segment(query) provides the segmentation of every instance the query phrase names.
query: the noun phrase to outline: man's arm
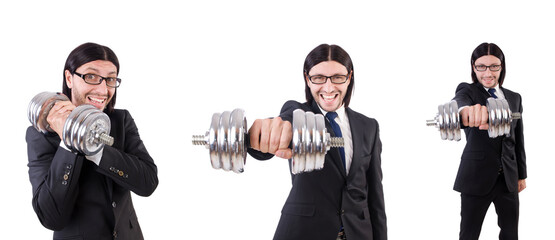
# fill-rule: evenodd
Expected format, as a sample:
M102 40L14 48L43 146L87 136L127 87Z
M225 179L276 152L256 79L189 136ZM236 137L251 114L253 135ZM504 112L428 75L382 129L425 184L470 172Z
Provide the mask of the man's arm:
M368 208L371 220L374 239L379 240L387 240L387 222L385 210L385 204L383 191L382 178L383 178L381 166L381 159L382 145L379 136L379 124L375 121L375 129L374 144L372 147L371 160L369 168L366 173L368 188Z
M59 146L59 140L54 133L42 134L32 127L28 127L26 135L28 154L29 179L32 185L33 194L32 205L42 225L51 230L60 230L64 228L71 216L79 191L79 186L78 181L84 157L70 152Z
M142 141L140 137L135 123L129 112L124 110L122 132L113 135L124 138L123 146L104 146L103 152L98 171L114 180L119 185L126 189L128 189L141 196L148 196L152 194L158 185L157 168ZM121 143L121 141L116 140L116 142ZM123 150L117 149L122 148Z
M515 155L517 163L518 171L518 179L519 177L518 186L518 191L520 192L526 188L527 169L526 160L526 156L524 144L523 125L523 118L516 120L516 125L514 130L515 138ZM519 110L522 114L523 110L522 103L522 99L520 95L518 95L518 102Z
M488 114L487 107L476 103L472 100L471 85L467 83L460 83L456 90L456 94L453 100L457 101L460 110L459 112L461 116L462 127L477 127L482 130L487 130L489 127L488 122Z
M271 158L275 155L284 159L290 159L292 156L292 151L289 147L292 140L292 124L291 126L293 111L300 108L303 105L295 101L288 101L283 106L280 112L280 116L275 118L263 119L257 119L253 124L249 130L249 135L250 147L248 151L251 156L259 160L266 160Z

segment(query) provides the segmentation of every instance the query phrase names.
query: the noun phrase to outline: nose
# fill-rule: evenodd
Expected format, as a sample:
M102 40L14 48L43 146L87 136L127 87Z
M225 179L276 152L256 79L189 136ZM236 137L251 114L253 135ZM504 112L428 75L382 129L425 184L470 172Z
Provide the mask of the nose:
M331 82L331 79L330 78L326 79L327 81L323 84L322 89L327 92L332 92L335 88L335 84Z
M108 87L106 83L106 81L102 81L100 84L96 85L95 84L95 89L100 93L104 94L108 94Z

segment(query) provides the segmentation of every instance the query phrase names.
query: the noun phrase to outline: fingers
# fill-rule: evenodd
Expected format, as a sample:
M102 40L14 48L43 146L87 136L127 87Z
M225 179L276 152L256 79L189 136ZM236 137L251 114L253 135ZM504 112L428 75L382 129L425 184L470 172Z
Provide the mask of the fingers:
M262 121L261 132L259 142L260 140L260 146L259 150L262 152L266 153L269 152L269 144L270 140L271 126L272 120L270 119L266 119Z
M489 116L488 111L486 106L480 106L480 115L481 117L480 122L479 129L483 130L487 130L489 127L488 120Z
M466 106L468 107L464 107L461 111L461 113L460 111L463 126L469 126L469 110L470 112L469 108L471 107Z
M257 119L253 124L249 130L249 137L251 148L261 151L261 152L274 154L279 157L289 159L292 154L291 149L288 148L292 137L291 123L283 120L279 117L271 119Z
M526 183L525 179L522 179L518 181L518 192L520 192L526 188Z
M69 101L59 101L54 104L54 105L49 112L47 117L46 118L47 121L50 126L54 131L58 133L59 136L62 137L61 133L66 120L71 112L75 109L75 105L74 105Z
M464 107L461 111L461 115L462 121L463 126L472 127L480 127L478 128L482 130L486 130L489 128L488 119L488 111L486 106L483 106L479 104L476 104L476 105Z
M258 119L257 120L256 119L248 132L249 133L250 147L254 149L260 149L259 138L260 140L261 125L261 121L263 120Z
M281 149L277 151L275 155L279 157L284 159L288 159L292 158L292 150L288 148L284 148L286 149Z

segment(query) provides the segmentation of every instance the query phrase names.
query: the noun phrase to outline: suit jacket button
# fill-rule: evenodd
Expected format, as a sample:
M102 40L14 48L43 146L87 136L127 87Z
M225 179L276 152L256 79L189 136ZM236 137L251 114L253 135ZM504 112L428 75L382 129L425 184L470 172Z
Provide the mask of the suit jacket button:
M63 177L64 180L68 180L69 176L68 178L68 174L65 174Z
M70 164L66 166L67 169L71 169L72 167L72 165Z
M65 179L63 182L62 180L62 185L67 185L67 181Z
M116 202L112 202L113 209L114 207L115 209L117 205Z

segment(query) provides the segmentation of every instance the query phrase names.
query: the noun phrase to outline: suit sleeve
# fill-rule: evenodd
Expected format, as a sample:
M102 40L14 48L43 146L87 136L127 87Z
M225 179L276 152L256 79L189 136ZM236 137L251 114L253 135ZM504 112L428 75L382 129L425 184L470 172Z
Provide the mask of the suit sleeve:
M456 101L459 108L466 106L470 106L475 104L472 99L472 95L471 88L470 90L471 85L467 83L463 83L459 84L456 90L455 97L452 99Z
M142 141L135 123L128 111L125 111L124 118L124 125L122 137L124 137L123 150L108 146L104 146L102 158L99 166L98 171L112 179L117 184L141 196L150 196L154 191L158 185L157 168Z
M381 166L381 159L382 145L379 136L379 124L374 119L375 129L374 144L372 148L371 159L370 166L366 173L368 186L368 207L373 230L373 239L380 240L387 240L387 222L385 210L385 205L382 181L383 176Z
M69 220L73 210L79 191L78 181L84 157L70 152L59 146L59 138L51 133L43 134L32 127L28 127L26 134L28 157L29 176L32 187L33 196L32 203L34 209L42 225L51 230L59 230L63 229Z
M515 135L515 153L518 169L518 179L526 179L527 177L526 157L524 145L523 122L522 118L518 120L514 131ZM519 94L518 100L519 98L519 109L522 114L523 111L522 103L522 99L520 95Z

